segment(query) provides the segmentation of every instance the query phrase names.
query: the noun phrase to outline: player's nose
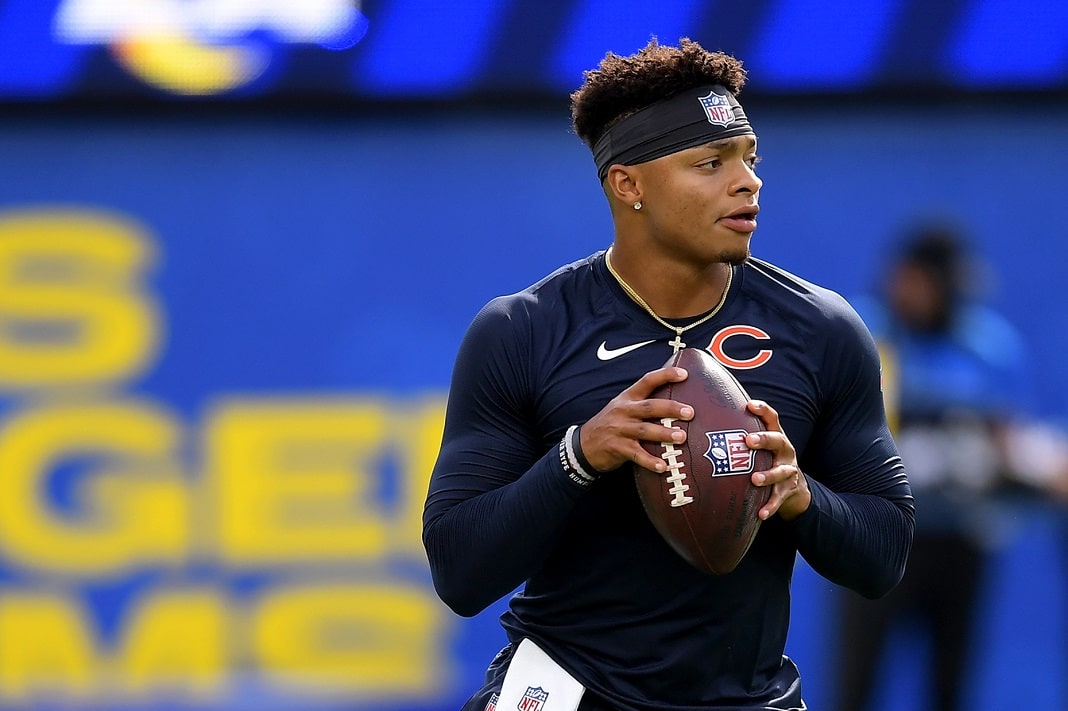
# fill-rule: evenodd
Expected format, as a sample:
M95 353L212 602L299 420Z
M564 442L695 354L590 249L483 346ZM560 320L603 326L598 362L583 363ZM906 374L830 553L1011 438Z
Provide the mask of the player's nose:
M754 168L746 162L740 162L740 166L738 175L734 183L734 193L756 193L761 189L763 182L756 173Z

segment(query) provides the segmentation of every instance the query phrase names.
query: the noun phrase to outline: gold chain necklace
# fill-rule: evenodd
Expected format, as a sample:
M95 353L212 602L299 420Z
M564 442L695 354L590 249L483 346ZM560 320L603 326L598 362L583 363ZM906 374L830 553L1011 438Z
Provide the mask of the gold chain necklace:
M674 331L676 336L669 344L674 348L673 353L677 353L687 345L680 339L683 333L708 321L718 313L724 304L731 286L733 275L733 268L729 268L727 279L722 295L719 301L711 311L696 321L685 326L674 326L659 316L645 301L613 268L610 257L613 248L609 247L605 255L606 266L608 270L628 296L644 309L652 318L665 327Z

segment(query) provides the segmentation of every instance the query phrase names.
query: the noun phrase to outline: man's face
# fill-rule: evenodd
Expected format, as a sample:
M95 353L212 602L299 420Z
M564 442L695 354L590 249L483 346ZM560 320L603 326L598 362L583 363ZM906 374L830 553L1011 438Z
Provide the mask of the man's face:
M934 272L917 264L905 261L896 265L890 270L888 294L890 305L895 315L911 328L920 331L933 331L945 324L951 306L947 298L948 288Z
M637 180L654 242L676 255L703 261L743 262L748 256L750 239L755 230L761 181L755 173L757 140L755 136L747 135L715 141L698 147L687 149L635 166Z

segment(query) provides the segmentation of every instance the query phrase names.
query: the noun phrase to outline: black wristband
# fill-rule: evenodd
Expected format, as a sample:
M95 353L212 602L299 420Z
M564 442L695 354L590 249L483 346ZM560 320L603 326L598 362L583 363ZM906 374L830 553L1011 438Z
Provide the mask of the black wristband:
M581 471L596 478L600 473L593 468L584 454L581 447L581 442L580 427L573 427L571 438L571 448Z
M558 454L563 470L574 483L585 488L593 484L596 478L580 465L573 449L573 445L578 427L573 425L565 434L558 446Z

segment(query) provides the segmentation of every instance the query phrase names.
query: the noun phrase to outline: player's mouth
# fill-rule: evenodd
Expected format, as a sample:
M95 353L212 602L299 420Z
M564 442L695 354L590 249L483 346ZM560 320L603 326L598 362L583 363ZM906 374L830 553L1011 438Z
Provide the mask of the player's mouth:
M718 221L726 227L732 230L740 232L750 233L756 230L757 224L756 218L759 211L759 205L750 205L738 209L720 218Z

